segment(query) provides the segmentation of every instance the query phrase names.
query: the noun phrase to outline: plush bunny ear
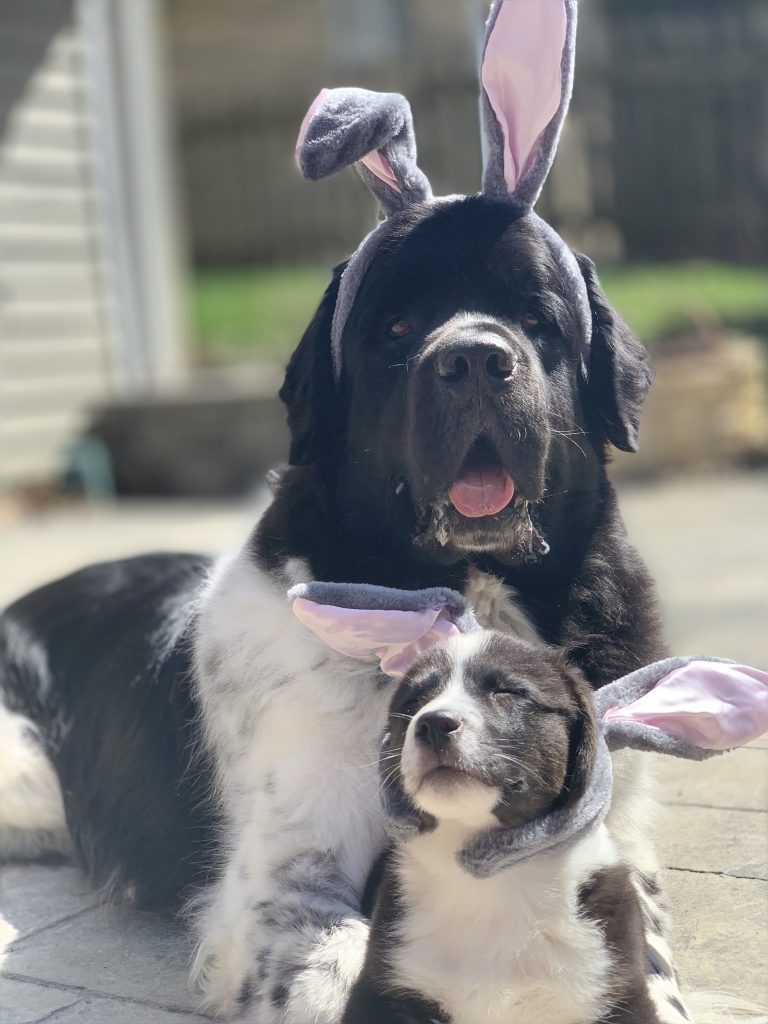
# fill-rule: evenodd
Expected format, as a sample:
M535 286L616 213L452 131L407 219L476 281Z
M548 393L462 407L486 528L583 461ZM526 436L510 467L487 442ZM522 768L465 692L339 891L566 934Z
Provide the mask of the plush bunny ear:
M358 584L338 584L313 582L292 588L288 594L296 617L333 649L348 656L365 660L379 659L382 672L397 678L403 677L419 656L441 640L479 628L470 609L460 594L446 588L409 591Z
M303 175L310 180L319 180L354 164L364 181L376 196L387 214L395 213L408 204L429 199L432 194L429 182L416 163L416 143L410 106L404 96L393 93L381 93L358 88L323 89L310 107L301 127L296 149L296 161Z
M736 663L706 659L673 658L650 665L598 691L596 697L608 746L613 750L628 746L694 759L702 759L747 743L768 731L768 673Z
M483 191L490 195L508 196L526 210L531 209L537 200L554 159L560 132L570 101L573 79L577 11L577 0L494 0L487 24L481 74L481 103L484 143L484 166Z

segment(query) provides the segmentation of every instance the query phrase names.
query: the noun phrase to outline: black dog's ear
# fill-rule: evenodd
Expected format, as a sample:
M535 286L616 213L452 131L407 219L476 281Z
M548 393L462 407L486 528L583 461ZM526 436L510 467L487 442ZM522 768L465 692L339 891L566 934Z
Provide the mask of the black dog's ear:
M345 263L334 268L333 276L312 319L290 359L279 395L287 409L287 420L291 435L289 461L291 465L305 465L316 460L320 454L329 451L329 445L338 429L338 397L332 362L331 329L341 276L345 267Z
M592 332L591 351L587 373L590 400L587 414L596 415L602 432L615 447L627 452L637 452L640 414L654 376L645 347L633 334L619 314L612 308L599 283L593 261L581 254L575 254L587 288L592 317Z

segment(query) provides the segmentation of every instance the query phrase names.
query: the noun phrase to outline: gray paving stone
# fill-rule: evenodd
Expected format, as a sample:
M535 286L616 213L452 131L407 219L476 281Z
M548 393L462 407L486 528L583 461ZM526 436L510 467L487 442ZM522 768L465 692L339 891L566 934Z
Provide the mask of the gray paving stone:
M665 626L672 652L680 654L710 653L765 667L768 662L768 645L765 626L768 619L768 529L768 490L765 472L694 477L680 475L643 486L620 486L620 505L633 543L643 555L657 581L663 605Z
M211 1019L194 1014L183 1014L134 1003L124 1003L87 997L81 1000L71 1008L55 1018L55 1024L195 1024L200 1021L208 1023Z
M694 871L719 873L741 877L768 880L768 816L760 812L739 811L683 806L665 808L662 821L663 827L658 840L659 855L664 865Z
M764 882L713 875L672 871L666 873L665 886L671 907L673 924L673 946L678 968L686 990L718 990L733 993L768 1007L768 901Z
M746 809L768 811L768 749L743 749L703 762L694 762L668 757L658 757L657 774L661 784L663 802L670 804L698 804L710 807Z
M101 906L14 944L5 963L6 973L55 985L80 987L98 996L117 996L151 1002L170 1010L197 1011L198 1001L188 988L187 975L190 953L188 938L180 926L153 915L125 908Z
M95 997L86 992L57 988L52 986L44 987L32 982L23 982L13 979L5 978L0 981L0 1024L37 1024L42 1021L69 1024L193 1024L207 1022L212 1018L192 1013L168 1011L153 1005Z
M31 1024L52 1013L75 1003L80 999L79 995L57 989L44 988L32 983L22 982L0 976L0 1024Z
M98 897L78 868L67 865L53 867L49 865L8 865L0 868L0 909L5 917L15 927L22 937L95 905L99 902Z

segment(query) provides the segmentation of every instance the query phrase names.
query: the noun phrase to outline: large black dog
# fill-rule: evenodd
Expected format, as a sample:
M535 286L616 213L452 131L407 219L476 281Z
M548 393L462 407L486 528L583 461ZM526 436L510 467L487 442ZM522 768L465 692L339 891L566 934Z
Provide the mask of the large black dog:
M244 551L214 567L202 556L158 555L93 567L36 591L10 607L0 621L1 715L0 840L6 855L32 854L64 844L64 815L79 858L95 880L144 904L168 903L197 893L200 946L194 972L213 1006L264 1021L338 1020L363 958L366 932L359 901L370 867L386 842L377 798L376 751L390 692L374 669L333 655L292 617L284 591L301 580L361 581L407 588L447 585L465 593L483 624L562 647L596 687L663 655L652 583L626 535L606 472L607 446L635 449L641 406L652 377L644 350L606 300L589 259L577 257L592 309L592 342L587 345L549 235L534 217L518 217L510 205L480 195L444 206L414 206L376 253L344 327L342 379L334 381L329 334L340 274L336 274L291 361L282 391L292 435L289 466ZM675 1020L676 986L662 930L639 768L621 756L609 826L636 873L636 885L648 912L650 981L667 1020Z

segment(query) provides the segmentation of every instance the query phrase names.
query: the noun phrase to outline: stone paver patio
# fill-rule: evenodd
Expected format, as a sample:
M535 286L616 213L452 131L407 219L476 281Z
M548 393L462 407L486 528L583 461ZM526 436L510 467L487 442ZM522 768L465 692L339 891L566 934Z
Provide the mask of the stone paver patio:
M175 1024L205 1020L184 980L190 947L178 923L124 908L103 906L74 866L7 865L0 872L0 911L17 931L0 978L0 1024ZM667 760L659 764L664 804L658 839L674 921L674 946L686 990L724 990L768 1005L768 742L764 741L705 765ZM671 644L676 653L715 653L766 667L768 655L768 474L757 473L694 479L676 479L652 486L624 488L621 500L631 537L646 557L659 582ZM144 504L111 509L63 510L0 529L0 604L31 586L95 559L164 548L217 549L237 541L252 515L242 507Z

